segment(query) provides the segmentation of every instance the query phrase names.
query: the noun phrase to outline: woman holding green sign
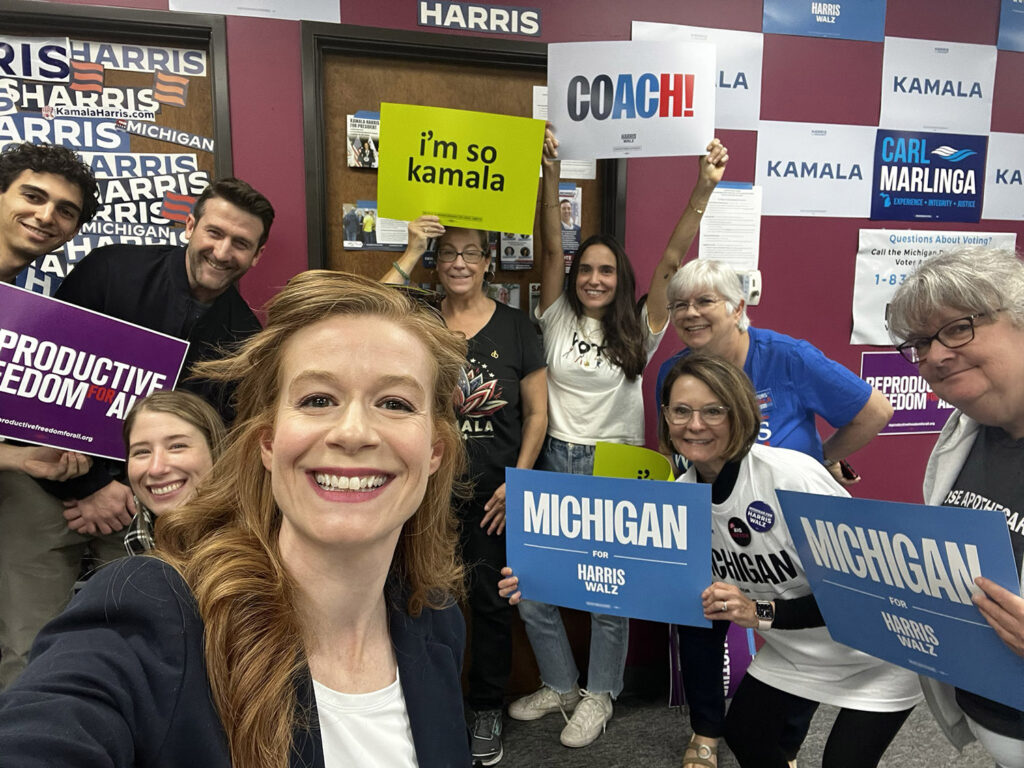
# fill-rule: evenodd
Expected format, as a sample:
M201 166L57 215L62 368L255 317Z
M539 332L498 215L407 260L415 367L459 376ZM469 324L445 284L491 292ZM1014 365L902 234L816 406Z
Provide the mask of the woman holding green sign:
M409 223L408 247L383 280L397 283L414 269L431 238L436 238L437 276L445 292L439 309L448 328L466 337L469 346L456 404L460 432L467 449L472 496L456 505L460 523L460 551L467 568L467 591L472 624L467 701L473 712L472 759L487 767L502 759L502 718L504 697L511 669L512 645L511 632L512 608L493 590L499 571L505 564L505 467L532 468L547 428L547 384L544 357L539 337L525 314L487 297L485 280L491 261L487 231L442 226L437 216L424 215Z
M708 145L708 154L700 159L700 175L686 207L653 274L643 308L636 306L634 271L622 247L614 237L598 234L582 242L565 279L558 190L557 140L550 129L545 134L541 222L541 292L537 316L543 331L548 370L548 432L537 468L577 474L592 474L595 443L599 441L643 445L642 372L660 343L668 324L666 285L691 246L709 197L720 179L729 156L717 138ZM558 711L568 720L559 740L568 747L585 747L599 737L613 713L612 702L622 690L628 642L628 618L591 613L591 640L587 687L579 688L579 675L557 606L524 600L519 607L539 667L543 686L537 691L510 704L509 715L516 720L533 720Z

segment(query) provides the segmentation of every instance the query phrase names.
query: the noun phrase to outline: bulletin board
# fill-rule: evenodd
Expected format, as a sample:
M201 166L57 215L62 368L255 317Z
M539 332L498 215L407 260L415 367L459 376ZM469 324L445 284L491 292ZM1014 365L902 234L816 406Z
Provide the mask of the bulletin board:
M58 252L40 258L16 279L19 285L50 296L73 266L95 248L114 243L142 244L183 243L184 223L195 200L212 179L231 174L231 146L228 107L224 17L126 9L53 5L9 0L0 12L0 144L24 141L58 143L73 149L93 170L99 185L101 206L96 218Z
M379 112L381 102L423 105L532 117L532 86L546 83L546 46L531 42L496 40L324 24L303 23L303 72L310 268L346 270L377 278L386 272L397 254L393 251L344 249L343 206L376 198L377 176L376 169L348 167L347 116L361 110ZM618 162L600 162L595 180L568 180L582 188L581 238L600 232L614 232L625 224L615 203L624 171ZM529 283L539 283L540 269L504 270L496 258L494 282L520 286L520 308L527 308ZM420 264L411 276L414 283L434 284L432 272ZM534 245L539 245L539 231L534 231Z

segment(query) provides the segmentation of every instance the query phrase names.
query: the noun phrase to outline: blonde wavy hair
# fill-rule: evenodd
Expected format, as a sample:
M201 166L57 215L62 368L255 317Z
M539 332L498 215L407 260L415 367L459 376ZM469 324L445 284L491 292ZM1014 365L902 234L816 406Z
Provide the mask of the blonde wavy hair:
M282 352L291 335L324 319L340 315L373 316L396 323L422 341L435 365L431 411L435 439L444 444L440 468L430 477L419 510L405 523L391 564L389 583L401 587L406 612L417 616L425 606L441 608L462 592L463 569L456 553L456 522L451 506L452 490L465 468L465 455L452 404L466 352L466 341L445 328L439 316L398 289L356 275L327 271L310 271L297 276L267 305L268 325L227 358L198 364L194 372L213 381L236 382L237 419L227 448L194 498L187 504L158 518L156 529L157 554L178 570L194 593L205 628L205 660L214 701L227 735L233 765L237 768L287 767L299 710L295 684L305 672L304 629L295 609L295 587L281 560L277 540L281 518L272 493L271 477L261 461L260 440L273 426L280 389Z

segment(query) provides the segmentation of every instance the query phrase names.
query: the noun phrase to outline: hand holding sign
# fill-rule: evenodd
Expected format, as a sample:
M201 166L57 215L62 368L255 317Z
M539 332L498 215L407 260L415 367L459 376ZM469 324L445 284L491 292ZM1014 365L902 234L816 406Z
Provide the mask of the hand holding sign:
M985 577L979 577L974 581L985 593L973 595L973 601L987 621L1007 646L1020 656L1024 656L1024 599Z

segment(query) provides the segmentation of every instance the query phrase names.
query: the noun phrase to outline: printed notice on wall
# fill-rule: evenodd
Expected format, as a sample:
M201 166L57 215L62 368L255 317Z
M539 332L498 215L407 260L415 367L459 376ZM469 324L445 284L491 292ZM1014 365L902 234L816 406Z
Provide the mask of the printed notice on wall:
M887 315L888 304L899 285L927 258L936 254L966 246L977 246L1014 249L1016 234L968 231L896 230L875 230L860 230L856 263L853 302L853 326L850 343L891 346L892 342L888 332Z

